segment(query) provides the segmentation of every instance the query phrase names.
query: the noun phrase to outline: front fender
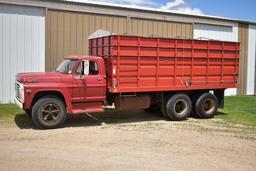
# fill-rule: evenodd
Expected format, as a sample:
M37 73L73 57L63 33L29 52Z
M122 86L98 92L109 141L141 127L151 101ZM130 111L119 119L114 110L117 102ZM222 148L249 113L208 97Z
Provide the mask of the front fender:
M26 85L24 86L25 98L23 108L25 109L29 109L31 108L33 104L35 99L38 98L38 95L53 95L56 93L58 93L62 95L65 101L65 102L68 114L69 113L72 111L71 96L70 90L68 87L59 85L58 87L51 85L48 84L47 86L41 86L43 85L34 86Z

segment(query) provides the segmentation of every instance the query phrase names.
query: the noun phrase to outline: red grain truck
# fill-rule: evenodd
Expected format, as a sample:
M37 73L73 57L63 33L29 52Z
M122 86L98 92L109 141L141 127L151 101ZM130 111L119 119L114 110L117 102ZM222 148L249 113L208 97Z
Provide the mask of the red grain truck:
M53 128L60 127L65 121L67 114L77 114L90 112L102 112L104 109L104 105L110 105L114 103L116 109L120 110L127 109L144 109L151 112L161 112L166 119L178 121L186 119L192 112L201 118L212 118L216 112L218 107L224 107L224 90L228 88L233 88L237 87L239 68L239 43L218 41L184 39L158 38L117 35L106 36L94 38L89 40L89 52L90 56L69 56L62 62L54 72L42 73L19 73L16 77L16 93L15 100L17 105L31 115L35 125L41 128Z

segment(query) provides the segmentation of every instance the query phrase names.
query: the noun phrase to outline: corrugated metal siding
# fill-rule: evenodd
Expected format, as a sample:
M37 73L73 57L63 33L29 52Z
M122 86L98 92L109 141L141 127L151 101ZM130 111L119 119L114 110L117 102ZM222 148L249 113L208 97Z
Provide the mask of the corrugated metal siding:
M183 37L192 38L193 33L192 24L159 21L157 20L150 20L136 19L128 17L110 16L85 13L77 13L72 12L62 11L49 10L47 14L46 50L46 70L49 71L55 69L65 56L72 55L88 55L88 41L87 39L90 34L94 32L98 29L102 29L110 31L114 33L121 34L127 34L145 36L175 37Z
M103 29L111 31L115 33L122 34L127 33L126 17L109 16L99 15L92 15L84 13L77 13L58 11L53 11L49 10L47 13L47 18L46 47L46 70L49 71L55 69L65 56L72 55L88 55L88 36L94 32L98 29Z
M215 25L205 24L195 23L194 26L194 38L197 39L210 39L226 41L231 41L238 42L238 24L235 23L229 24L233 26L229 26ZM225 95L236 95L237 91L237 89L236 88L232 88L230 89L226 89L225 91Z
M240 87L238 89L238 94L241 95L246 95L247 87L247 71L248 65L247 67L248 61L248 24L239 24L239 33L240 51L240 66L239 79L239 83Z
M174 38L193 38L193 31L192 24L184 23L170 22L154 20L138 19L131 19L131 33L132 35L143 36L163 37Z
M13 6L0 4L0 81L0 103L6 103L13 102L14 96L14 88L15 76L18 72L39 71L45 71L45 23L44 10L39 8L26 7L18 6Z
M248 47L248 60L247 77L247 95L255 95L256 88L255 87L255 81L256 73L255 75L256 69L256 63L255 59L256 53L256 25L249 25L249 30Z
M57 10L61 10L77 12L83 12L108 15L122 16L126 17L127 16L131 16L135 18L139 18L148 19L171 21L191 23L201 23L210 24L208 23L219 25L230 25L230 23L236 23L240 22L247 23L256 23L254 22L250 22L245 20L241 20L222 17L205 15L200 16L196 15L186 14L180 14L173 12L159 11L157 8L156 10L152 9L146 9L142 7L125 7L118 5L105 5L96 2L96 4L91 1L86 3L72 2L74 3L69 2L53 0L52 1L48 0L9 0L0 0L0 2L12 4L16 4L28 6L34 6Z

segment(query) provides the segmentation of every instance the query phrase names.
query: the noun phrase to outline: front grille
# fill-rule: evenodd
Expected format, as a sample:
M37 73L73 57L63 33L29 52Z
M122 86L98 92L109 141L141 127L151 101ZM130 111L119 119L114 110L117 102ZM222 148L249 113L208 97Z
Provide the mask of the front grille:
M20 91L20 86L17 82L16 85L16 98L19 99L21 98Z
M23 87L21 83L17 81L15 83L15 96L17 99L18 100L21 102L23 102L24 98L23 100Z

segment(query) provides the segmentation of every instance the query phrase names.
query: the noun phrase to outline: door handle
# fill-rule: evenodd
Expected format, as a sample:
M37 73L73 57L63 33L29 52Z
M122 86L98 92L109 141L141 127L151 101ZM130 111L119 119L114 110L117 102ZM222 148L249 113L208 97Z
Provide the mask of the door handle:
M98 77L97 79L98 81L102 81L104 79L102 77Z
M97 80L100 81L105 80L106 79L105 75L104 77L98 77Z
M73 78L76 80L82 80L84 78L81 76L77 76Z

